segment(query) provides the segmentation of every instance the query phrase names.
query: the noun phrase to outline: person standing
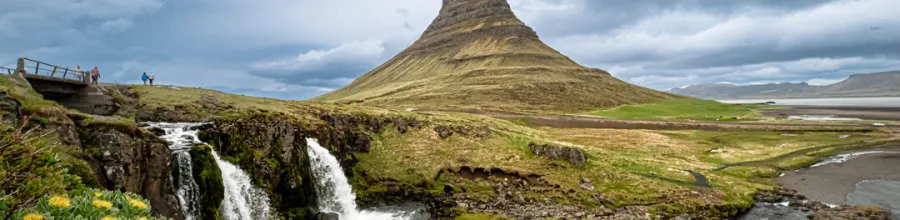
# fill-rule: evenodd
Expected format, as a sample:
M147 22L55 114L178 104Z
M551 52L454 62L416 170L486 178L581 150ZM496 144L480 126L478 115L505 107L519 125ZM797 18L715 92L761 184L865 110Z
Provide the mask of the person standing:
M151 86L152 86L154 81L155 77L153 73L149 73L151 74L148 74L148 79Z
M81 79L82 81L87 83L88 78L84 75L84 71L81 69L80 65L76 65L75 76Z
M141 77L141 81L142 80L144 85L147 85L148 77L147 73L145 71Z
M98 85L98 83L100 75L98 67L99 66L95 66L91 71L92 82L94 85Z

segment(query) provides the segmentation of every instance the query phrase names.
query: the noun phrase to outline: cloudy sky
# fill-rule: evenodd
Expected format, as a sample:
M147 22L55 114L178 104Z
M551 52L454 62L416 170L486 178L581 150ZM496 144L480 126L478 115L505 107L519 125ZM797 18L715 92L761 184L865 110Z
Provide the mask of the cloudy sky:
M218 89L235 93L291 99L307 99L343 86L389 58L413 42L437 14L441 0L57 0L0 0L0 65L12 65L17 57L27 57L67 66L99 66L105 81L139 83L140 72L155 72L159 83ZM735 1L701 0L509 0L518 16L537 31L545 42L583 65L604 69L629 82L660 90L697 83L728 82L743 84L785 81L825 84L840 80L851 74L900 69L900 0L755 0Z

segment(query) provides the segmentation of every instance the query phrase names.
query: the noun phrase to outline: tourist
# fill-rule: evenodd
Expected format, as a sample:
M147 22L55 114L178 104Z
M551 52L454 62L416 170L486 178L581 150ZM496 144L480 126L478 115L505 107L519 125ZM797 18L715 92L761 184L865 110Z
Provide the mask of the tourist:
M81 68L80 65L76 65L75 75L76 77L81 79L81 80L86 82L87 79L85 75L84 76L84 72Z
M147 85L148 78L149 78L146 72L145 71L141 77L141 81L142 80L144 85Z
M92 82L94 85L98 85L98 83L100 75L99 70L97 66L95 66L91 71Z
M148 77L147 77L151 86L152 86L154 81L155 77L153 73L148 74Z

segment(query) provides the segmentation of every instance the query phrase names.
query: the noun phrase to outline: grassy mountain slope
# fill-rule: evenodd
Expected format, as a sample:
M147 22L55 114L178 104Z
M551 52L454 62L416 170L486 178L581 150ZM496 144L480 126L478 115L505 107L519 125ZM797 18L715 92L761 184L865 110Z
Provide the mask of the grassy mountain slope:
M541 42L536 33L516 17L505 0L446 0L438 16L415 43L385 63L362 76L346 87L316 98L321 101L340 102L363 100L368 103L408 106L415 106L509 110L528 110L577 111L606 108L629 104L638 104L664 100L677 96L629 84L613 77L604 70L583 67Z

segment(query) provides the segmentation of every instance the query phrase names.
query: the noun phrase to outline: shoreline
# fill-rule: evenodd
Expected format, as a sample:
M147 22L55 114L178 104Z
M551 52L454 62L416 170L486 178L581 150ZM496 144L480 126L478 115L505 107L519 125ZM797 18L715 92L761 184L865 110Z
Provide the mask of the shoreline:
M835 115L836 117L851 118L857 118L863 120L877 120L900 121L900 107L857 106L821 106L799 105L793 106L784 106L788 108L765 110L762 112L764 116L783 118L782 117L805 115Z
M900 144L895 144L890 146L844 152L838 155L846 155L854 153L871 152L867 154L861 154L845 158L840 162L831 163L797 170L784 172L783 176L775 180L785 188L795 190L809 199L833 205L839 205L850 204L849 198L853 195L856 199L851 204L858 205L862 204L866 205L881 206L887 210L894 206L894 216L897 217L900 211L896 209L900 204L880 202L880 200L895 201L900 201L900 195L871 193L872 189L861 189L859 183L867 181L884 181L900 183ZM869 195L860 201L859 195L867 194Z

